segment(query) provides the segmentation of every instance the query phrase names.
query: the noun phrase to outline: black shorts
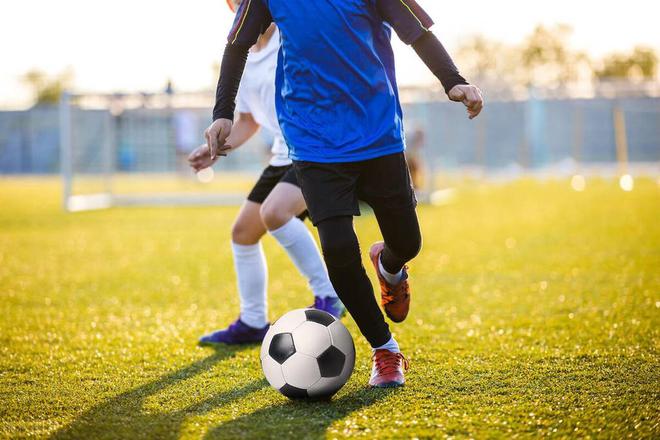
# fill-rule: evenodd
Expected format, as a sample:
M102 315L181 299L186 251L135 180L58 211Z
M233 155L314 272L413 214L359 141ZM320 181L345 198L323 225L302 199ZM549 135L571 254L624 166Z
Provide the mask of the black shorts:
M278 166L268 165L262 172L262 173L247 197L248 200L259 204L262 204L277 184L281 182L285 182L300 187L296 174L293 169L292 165Z
M360 215L359 199L370 205L376 213L382 212L414 209L417 203L404 153L398 153L364 161L345 163L324 163L301 161L294 161L294 166L312 221L315 225L328 218L347 215L353 216Z
M246 199L255 203L262 204L278 183L283 182L292 184L300 188L297 177L292 165L280 166L276 166L268 165L262 172L262 173L247 197ZM308 214L307 209L297 217L304 221Z

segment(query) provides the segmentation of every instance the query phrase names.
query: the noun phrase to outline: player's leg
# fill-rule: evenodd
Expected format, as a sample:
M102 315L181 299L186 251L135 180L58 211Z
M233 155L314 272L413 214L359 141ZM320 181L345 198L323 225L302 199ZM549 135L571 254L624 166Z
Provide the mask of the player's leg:
M232 240L232 250L240 300L240 317L228 327L200 338L200 343L225 343L230 344L256 342L262 341L269 326L267 316L267 266L260 239L266 233L266 229L261 219L260 210L262 204L284 173L286 168L269 166L264 170L248 196L246 201L241 208L232 228L231 236Z
M370 160L362 163L360 183L358 189L359 196L371 205L375 213L385 241L372 245L370 252L370 257L377 273L381 289L381 302L389 318L396 322L404 320L409 310L410 292L405 263L416 256L421 246L421 236L415 211L416 201L404 155L400 153ZM404 383L404 374L408 367L408 362L399 351L396 341L392 340L374 350L372 373L370 384L374 386L396 386Z
M406 263L417 255L421 247L421 234L415 210L416 202L409 173L403 152L374 159L365 163L360 190L362 196L373 208L379 224L384 241L373 245L370 251L370 257L379 278L381 289L381 302L389 318L396 322L401 322L407 317L410 303L410 291Z
M299 217L306 211L305 202L294 173L291 169L274 188L261 206L261 217L269 232L285 250L297 268L308 281L311 290L314 296L314 303L311 307L325 311L337 317L341 317L344 313L344 306L338 298L332 285L318 248L312 235Z
M378 387L399 386L404 383L403 366L405 362L391 333L373 294L373 288L362 264L358 240L353 227L353 216L359 214L359 209L356 192L360 175L360 165L355 163L337 164L325 164L306 162L296 162L295 166L311 218L318 229L324 257L333 286L344 304L373 349L374 367L369 385Z
M201 344L215 343L236 344L261 342L269 326L267 315L267 266L260 239L267 232L260 219L260 204L247 199L241 208L232 228L231 236L232 240L231 244L240 300L240 317L227 327L204 336L199 339Z
M373 294L373 288L362 263L359 242L353 227L353 217L344 215L330 218L320 221L317 226L324 257L332 283L344 304L354 319L360 330L373 348L379 347L391 340L391 334Z
M292 218L297 217L305 212L306 208L305 202L300 188L292 183L280 181L273 189L262 205L260 210L262 221L266 228L272 232L286 225Z
M349 216L341 216L323 220L317 225L325 259L333 285L362 333L372 346L373 354L373 366L369 385L375 387L394 387L403 385L405 381L404 373L407 368L407 361L401 353L397 342L391 334L374 296L373 289L362 262L358 240L353 227L353 218Z
M268 274L266 260L260 240L266 232L260 217L260 204L246 199L232 228L231 236L235 270L237 279L238 290L240 297L240 311L241 321L253 328L262 328L268 325L267 308L267 286Z

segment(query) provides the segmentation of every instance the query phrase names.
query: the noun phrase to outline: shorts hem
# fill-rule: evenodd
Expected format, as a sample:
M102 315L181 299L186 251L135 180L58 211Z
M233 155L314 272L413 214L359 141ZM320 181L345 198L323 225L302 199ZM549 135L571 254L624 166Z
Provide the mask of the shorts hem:
M262 204L270 194L277 184L282 182L292 184L299 188L301 187L292 165L289 165L278 167L270 165L264 169L247 196L246 200L259 204Z
M314 226L317 226L321 222L328 219L336 217L351 216L360 216L361 214L359 208L354 209L350 209L336 210L326 212L313 218L310 217Z

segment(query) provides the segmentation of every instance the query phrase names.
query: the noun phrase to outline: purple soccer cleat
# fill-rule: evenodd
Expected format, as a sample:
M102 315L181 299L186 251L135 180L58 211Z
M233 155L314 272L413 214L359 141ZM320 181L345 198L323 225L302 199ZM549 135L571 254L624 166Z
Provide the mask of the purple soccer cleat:
M339 319L345 315L346 310L343 304L339 298L335 297L326 297L324 298L316 296L315 295L314 304L309 307L311 308L324 311L332 315L336 318Z
M271 324L267 324L264 328L253 328L242 322L239 318L225 329L216 331L212 333L202 336L199 340L199 345L216 344L226 344L231 345L240 344L261 343L263 340Z

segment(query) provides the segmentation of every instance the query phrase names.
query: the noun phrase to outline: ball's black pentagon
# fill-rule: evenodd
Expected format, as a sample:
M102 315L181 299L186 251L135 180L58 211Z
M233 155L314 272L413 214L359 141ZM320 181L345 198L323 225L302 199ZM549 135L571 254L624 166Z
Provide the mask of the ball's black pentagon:
M285 396L291 399L307 398L308 394L306 390L295 387L288 384L286 384L278 390Z
M343 368L345 363L345 356L336 346L331 346L318 357L317 361L320 371L322 377L335 377L341 374Z
M310 309L305 311L307 321L310 321L318 323L327 327L335 321L335 318L330 314L326 312L319 310L314 309Z
M269 348L269 352L270 357L280 364L282 364L296 352L292 334L290 333L281 333L275 335L272 339Z

